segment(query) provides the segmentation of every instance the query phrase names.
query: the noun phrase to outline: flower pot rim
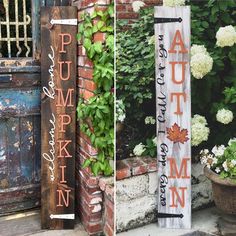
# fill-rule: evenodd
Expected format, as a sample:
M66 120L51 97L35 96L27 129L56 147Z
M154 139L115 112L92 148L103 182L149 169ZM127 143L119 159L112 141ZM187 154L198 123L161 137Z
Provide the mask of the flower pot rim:
M229 178L224 178L226 179L219 178L221 177L206 166L204 168L204 174L205 174L207 178L216 183L223 185L229 186L236 187L236 181L233 181L233 180Z

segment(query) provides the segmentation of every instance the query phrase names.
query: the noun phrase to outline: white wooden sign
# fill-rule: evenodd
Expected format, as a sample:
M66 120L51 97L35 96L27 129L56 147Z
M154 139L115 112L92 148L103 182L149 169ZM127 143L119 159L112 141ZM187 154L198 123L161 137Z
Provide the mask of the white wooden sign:
M157 115L157 130L158 144L157 148L158 162L158 220L160 227L171 228L191 228L191 133L191 102L190 79L190 7L186 6L182 7L161 7L155 7L155 34L156 46L155 50L156 54L156 93Z

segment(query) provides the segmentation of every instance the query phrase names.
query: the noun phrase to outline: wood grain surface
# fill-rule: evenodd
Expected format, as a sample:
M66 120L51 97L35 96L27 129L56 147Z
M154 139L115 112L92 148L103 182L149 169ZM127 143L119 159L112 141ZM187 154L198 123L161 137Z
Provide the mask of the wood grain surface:
M52 28L49 23L53 19L72 19L77 18L77 7L46 7L41 9L41 46L42 50L41 59L41 82L42 86L41 99L41 138L42 142L41 159L42 166L41 171L42 178L41 197L42 210L41 211L41 224L42 228L57 229L70 229L74 227L74 219L51 219L50 215L74 214L74 193L75 183L74 179L75 173L75 125L76 119L75 115L76 105L76 77L77 39L76 41L77 26L65 25L54 25ZM64 81L60 78L59 61L71 61L69 79ZM57 106L59 93L57 89L62 89L63 96L65 100L69 89L74 91L71 93L72 103L70 107L68 102L65 106ZM70 124L64 126L66 132L60 132L60 122L62 113L70 116L71 120ZM53 171L55 179L52 181L50 167L53 164L45 158L45 153L52 157L51 153L53 149L51 143L55 142L54 147L55 151L53 163L55 167ZM72 39L70 44L64 46L65 52L61 52L62 42L62 38L59 34L70 34ZM66 201L67 197L66 191L70 191L68 205L67 207L61 195L61 200L62 204L59 204L59 195L58 190L62 190ZM60 157L60 152L59 147L61 141L63 146L68 139L70 142L62 152L62 157ZM68 68L65 63L62 68L62 73L63 77L67 77L68 73ZM47 88L52 95L55 91L53 98L45 94L43 88ZM63 182L62 166L67 166L64 170L65 180ZM53 127L53 114L55 117L55 130ZM66 157L66 149L72 157ZM55 83L53 88L50 87L49 82ZM64 40L68 43L68 35ZM49 55L53 56L53 60Z
M191 132L191 104L189 52L190 52L190 7L155 7L154 18L176 18L171 22L155 23L155 37L156 45L155 49L156 59L156 93L157 115L157 131L158 143L157 147L158 163L158 222L161 227L172 228L191 228ZM171 62L177 62L174 68L175 77L173 79L173 71ZM170 50L174 40L178 43L174 44L175 53ZM181 49L181 38L187 51ZM179 110L177 102L177 92L179 97ZM184 78L182 77L183 67L185 70ZM182 17L181 23L177 20ZM179 62L184 62L184 64L179 64Z

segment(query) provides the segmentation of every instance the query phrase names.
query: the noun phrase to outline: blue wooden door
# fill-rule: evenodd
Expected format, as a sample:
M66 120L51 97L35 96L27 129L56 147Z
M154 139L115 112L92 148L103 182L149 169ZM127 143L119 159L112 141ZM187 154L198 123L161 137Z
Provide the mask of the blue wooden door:
M11 212L34 207L40 205L40 105L40 60L39 15L41 2L33 0L5 0L0 2L0 215L7 214Z

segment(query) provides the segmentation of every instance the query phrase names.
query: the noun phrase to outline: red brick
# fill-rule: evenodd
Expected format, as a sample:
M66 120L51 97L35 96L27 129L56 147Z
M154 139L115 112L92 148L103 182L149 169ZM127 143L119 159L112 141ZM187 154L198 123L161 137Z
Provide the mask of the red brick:
M92 222L91 224L91 222L86 225L87 230L89 233L89 235L97 235L97 233L102 232L102 223L101 221L99 222L94 223Z
M96 156L97 154L97 150L94 148L82 138L80 138L79 143L81 145L81 149L82 147L85 151L86 152L90 155L92 156Z
M97 6L95 7L96 11L106 11L107 10L107 6Z
M147 165L148 172L152 172L157 171L157 162L156 158L148 157L142 157L142 161Z
M116 11L118 12L122 12L126 11L126 7L128 7L124 4L119 4L117 5L116 6Z
M105 191L106 196L113 201L114 201L114 186L110 185L107 185Z
M129 158L131 159L126 159L126 162L129 166L131 170L132 175L139 175L144 174L148 172L148 168L146 163L145 163L139 158Z
M114 230L110 225L106 223L103 230L105 235L106 236L114 236Z
M82 17L84 13L84 11L78 11L78 21L80 22L84 19ZM81 9L82 4L80 3L81 4L80 7Z
M96 4L96 0L85 0L80 2L82 2L82 3L81 7L84 8L90 7L94 5L95 2Z
M82 185L79 185L78 188L78 190L88 204L92 205L97 204L102 202L102 194L101 192L90 194L86 191ZM80 195L78 195L79 197L80 199Z
M90 138L88 136L78 129L79 133L78 131L79 136L83 138L86 142L91 144Z
M107 223L113 228L114 226L114 203L110 201L110 200L105 197L105 211L104 215L105 213L104 217L106 218L104 218Z
M81 77L89 79L93 79L93 69L89 68L87 68L79 67L78 70L78 75Z
M102 210L101 203L93 204L89 204L85 199L83 195L83 193L80 197L79 203L80 201L81 206L87 214L88 216L92 216L94 214L100 216L101 219L102 217Z
M85 212L83 207L80 206L82 205L78 205L77 209L78 209L79 216L85 228L85 229L89 234L90 235L95 233L102 232L102 222L100 214L99 216L95 215L97 214L89 215Z
M95 95L94 94L94 93L91 92L87 90L79 88L79 96L87 100Z
M90 159L92 157L85 152L84 151L84 150L80 148L77 155L78 156L77 161L75 166L79 172L80 169L83 169L84 173L85 171L88 176L93 176L92 172L90 167L82 168L82 166L86 159Z
M133 19L138 18L139 14L137 13L130 13L132 12L126 13L122 13L124 12L120 13L118 11L117 18L120 19Z
M78 50L78 55L81 56L85 56L86 55L86 51L84 47L81 45L79 46L77 52Z
M105 35L107 34L104 33L98 32L94 34L94 41L97 42L104 42L105 40Z
M80 77L79 79L78 77L78 86L81 88L85 87L83 85L83 81L84 79Z
M98 186L99 181L99 177L92 176L87 173L87 172L83 170L85 169L80 169L79 172L80 179L86 190L87 191L92 194L93 193L99 191L100 191L99 184Z
M84 80L84 88L91 91L95 91L97 87L95 83L93 81L89 80Z
M112 177L103 177L99 179L99 186L103 192L104 191L105 191L107 185L113 185L114 183L114 178Z
M119 161L117 161L116 164L116 179L119 180L130 177L131 175L131 171L129 167L125 162L126 161L121 160Z
M111 0L96 0L96 4L105 5L109 5L111 2Z
M86 67L93 68L93 63L90 59L85 56L79 56L78 59L78 65L82 67Z

